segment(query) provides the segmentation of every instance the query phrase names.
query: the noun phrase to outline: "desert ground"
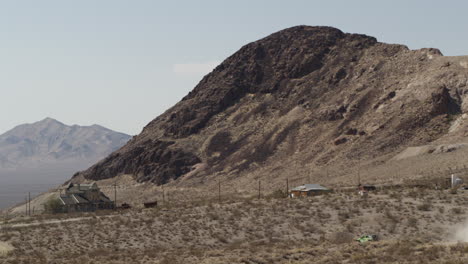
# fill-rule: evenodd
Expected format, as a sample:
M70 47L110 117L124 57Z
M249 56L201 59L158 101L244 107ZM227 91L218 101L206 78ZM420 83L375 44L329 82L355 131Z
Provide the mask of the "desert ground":
M303 198L288 198L280 191L260 196L238 197L222 194L220 199L197 199L181 201L175 200L162 202L155 208L144 209L136 208L125 210L78 214L42 214L30 217L3 215L0 232L1 247L5 248L0 259L0 263L448 263L468 263L467 215L468 191L460 190L455 194L447 190L401 187L371 192L368 198L361 197L354 191L337 191L325 195ZM363 243L354 240L363 234L377 234L380 240Z

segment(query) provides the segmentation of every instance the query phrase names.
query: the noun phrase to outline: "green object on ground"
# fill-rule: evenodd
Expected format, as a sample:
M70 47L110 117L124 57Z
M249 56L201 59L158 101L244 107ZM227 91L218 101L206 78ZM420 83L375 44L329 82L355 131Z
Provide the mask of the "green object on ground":
M361 243L367 242L370 241L376 241L378 239L377 235L364 235L360 237L355 240Z

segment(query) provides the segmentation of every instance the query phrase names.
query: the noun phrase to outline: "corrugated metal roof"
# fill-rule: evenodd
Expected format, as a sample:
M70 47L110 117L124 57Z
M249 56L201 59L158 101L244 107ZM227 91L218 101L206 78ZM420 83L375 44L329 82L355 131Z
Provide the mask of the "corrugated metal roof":
M329 189L318 184L303 184L305 185L298 186L290 190L295 191L328 191Z
M66 190L68 193L81 193L85 191L92 190L99 190L99 189L96 183L92 182L94 183L86 184L76 184L70 183L72 184L67 185Z
M100 195L100 201L103 202L112 202L105 194L101 192Z
M73 199L74 198L68 195L60 195L60 198L65 205L70 205L78 203Z
M96 183L89 184L69 184L65 193L60 195L61 200L65 205L84 204L91 204L108 203L112 202L104 193L100 192L98 187ZM96 197L94 196L88 196L87 193L90 192L99 191L98 197L93 199L91 202L90 197Z
M83 204L84 203L89 203L89 201L80 195L76 194L72 194L71 196L77 201L77 203Z

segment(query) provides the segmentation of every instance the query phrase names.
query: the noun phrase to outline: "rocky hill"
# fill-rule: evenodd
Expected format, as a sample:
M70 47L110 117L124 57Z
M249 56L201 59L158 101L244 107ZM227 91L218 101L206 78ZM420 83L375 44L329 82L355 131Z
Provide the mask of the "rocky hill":
M139 182L170 183L182 186L207 183L219 178L224 181L249 184L256 179L265 179L269 182L282 182L287 177L317 176L330 167L336 173L349 174L359 166L380 166L389 162L398 154L410 147L426 145L440 146L444 144L464 142L468 130L464 122L468 108L468 57L446 57L437 49L408 50L407 46L381 43L371 36L344 33L332 27L298 26L283 30L244 46L204 77L196 87L177 104L149 123L142 132L123 147L87 170L75 175L74 180L101 180L124 174L132 175ZM322 176L321 182L333 181L334 177ZM385 176L372 174L374 180Z
M0 168L6 169L10 168L15 169L26 167L46 166L52 164L69 162L76 163L81 163L89 161L96 161L104 157L124 145L131 138L128 135L110 130L99 125L87 126L77 126L79 125L68 126L56 120L49 118L43 120L32 124L26 124L20 125L5 133L0 136Z

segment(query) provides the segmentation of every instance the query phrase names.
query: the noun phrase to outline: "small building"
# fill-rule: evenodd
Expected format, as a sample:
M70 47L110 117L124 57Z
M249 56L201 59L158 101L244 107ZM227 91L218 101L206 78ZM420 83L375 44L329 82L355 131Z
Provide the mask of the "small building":
M365 185L359 184L357 190L358 190L358 194L363 197L368 197L368 193L371 191L375 191L377 190L376 186L372 185L364 184Z
M294 198L295 197L302 197L318 195L325 193L332 191L331 190L318 184L303 184L305 185L298 186L290 190L290 197Z
M360 190L369 191L367 192L372 191L376 191L377 189L378 188L374 185L364 184L365 185L360 185L359 188Z
M115 205L113 201L108 198L104 193L102 193L96 183L86 184L77 184L69 183L65 188L64 193L59 195L59 200L61 203L61 212L87 212L105 209L113 209Z
M120 207L117 208L122 209L130 209L131 207L131 205L127 203L122 203Z
M156 202L158 201L151 201L149 202L145 202L143 203L145 208L152 208L156 207L158 203Z

